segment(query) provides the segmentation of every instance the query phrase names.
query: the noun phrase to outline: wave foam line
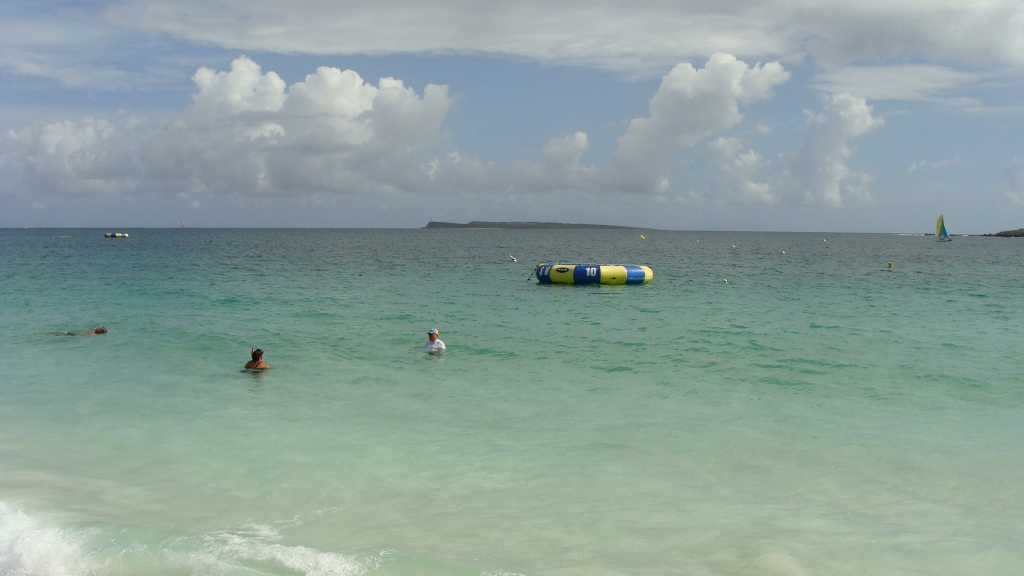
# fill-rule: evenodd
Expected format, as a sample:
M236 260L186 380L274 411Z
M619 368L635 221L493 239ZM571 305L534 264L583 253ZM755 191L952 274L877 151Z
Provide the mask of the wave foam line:
M0 501L0 574L15 576L23 576L74 575L95 573L95 569L83 551L82 542L58 528L42 526L37 520L17 510L12 510L4 503Z
M311 576L359 576L380 568L381 558L369 557L362 562L353 556L301 546L282 545L279 531L271 526L250 524L236 530L218 532L199 536L170 538L155 546L136 541L118 541L95 531L78 533L57 527L45 525L37 519L0 501L0 576L108 576L180 573L223 576L255 576L284 573Z

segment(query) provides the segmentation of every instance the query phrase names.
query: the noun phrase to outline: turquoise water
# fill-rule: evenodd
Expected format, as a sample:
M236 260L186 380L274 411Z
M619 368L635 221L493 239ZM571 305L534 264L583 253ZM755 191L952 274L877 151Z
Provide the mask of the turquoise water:
M957 237L951 243L900 235L663 232L597 231L411 230L130 230L130 239L104 239L101 230L0 230L0 574L618 575L707 574L1024 574L1024 257L1024 243L1011 239ZM549 286L527 280L540 261L650 264L656 278L645 286ZM436 358L417 349L430 327L438 327L449 351ZM276 369L259 375L240 371L254 345ZM107 335L79 338L45 333L84 330L99 325L109 328Z

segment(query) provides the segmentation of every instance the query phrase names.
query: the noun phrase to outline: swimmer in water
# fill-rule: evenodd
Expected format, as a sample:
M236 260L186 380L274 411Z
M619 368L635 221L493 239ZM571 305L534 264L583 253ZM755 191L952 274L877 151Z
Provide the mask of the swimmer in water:
M428 332L428 342L423 345L423 349L431 353L441 352L446 349L445 344L439 340L439 335L436 328L431 328Z
M252 360L245 364L245 369L258 370L263 370L273 368L268 364L263 361L264 350L260 349L252 349L250 351Z
M86 336L99 335L107 333L107 328L100 326L91 330L79 332L70 332L66 331L58 332L47 332L46 334L64 335L77 336ZM37 334L42 332L36 331Z

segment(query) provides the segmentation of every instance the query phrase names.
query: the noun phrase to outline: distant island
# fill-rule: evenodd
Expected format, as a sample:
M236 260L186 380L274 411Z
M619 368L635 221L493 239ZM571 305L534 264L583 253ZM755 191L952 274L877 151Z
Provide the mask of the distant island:
M500 222L472 221L467 224L431 221L423 228L428 229L439 228L474 229L612 229L627 230L646 229L626 226L546 222Z
M1004 231L993 234L986 234L983 236L1002 237L1024 237L1024 228L1015 230Z

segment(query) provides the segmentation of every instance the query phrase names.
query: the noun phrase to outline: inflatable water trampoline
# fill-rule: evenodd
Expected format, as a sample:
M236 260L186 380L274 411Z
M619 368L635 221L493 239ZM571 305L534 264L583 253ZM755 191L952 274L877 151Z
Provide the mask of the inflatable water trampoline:
M539 283L568 284L645 284L653 280L653 272L649 266L622 265L571 264L541 263L535 269L535 275Z

